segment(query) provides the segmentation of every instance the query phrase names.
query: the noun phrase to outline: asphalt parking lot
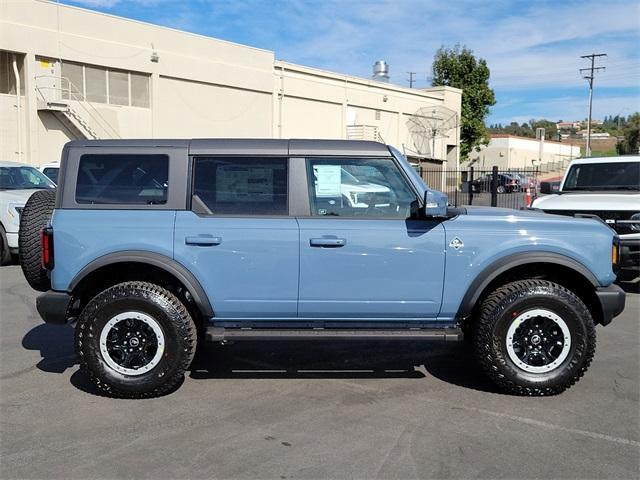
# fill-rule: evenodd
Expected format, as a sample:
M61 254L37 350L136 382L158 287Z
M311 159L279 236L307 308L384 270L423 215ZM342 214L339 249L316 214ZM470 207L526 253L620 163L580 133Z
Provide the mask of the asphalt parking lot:
M606 328L598 327L598 350L589 371L579 383L560 396L545 398L522 398L499 394L477 371L461 343L279 343L211 345L200 355L181 388L165 397L148 400L117 400L99 396L78 370L73 352L71 328L44 325L35 311L35 292L28 287L18 266L0 268L0 478L27 478L87 479L92 478L271 478L275 479L326 478L638 478L640 474L640 303L639 284L628 283L627 311Z

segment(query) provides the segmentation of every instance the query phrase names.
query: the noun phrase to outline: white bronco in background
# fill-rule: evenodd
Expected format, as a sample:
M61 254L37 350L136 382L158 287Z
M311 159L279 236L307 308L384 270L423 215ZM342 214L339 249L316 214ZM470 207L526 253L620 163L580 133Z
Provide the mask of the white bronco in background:
M13 255L18 253L18 236L21 212L27 201L35 191L42 189L50 189L55 188L55 184L45 175L33 167L20 163L0 161L0 265L8 263Z
M558 193L540 196L534 200L532 207L543 210L547 213L566 215L584 214L597 215L618 233L620 239L622 268L628 271L640 272L640 156L622 156L618 157L587 158L574 160L569 166L561 183Z

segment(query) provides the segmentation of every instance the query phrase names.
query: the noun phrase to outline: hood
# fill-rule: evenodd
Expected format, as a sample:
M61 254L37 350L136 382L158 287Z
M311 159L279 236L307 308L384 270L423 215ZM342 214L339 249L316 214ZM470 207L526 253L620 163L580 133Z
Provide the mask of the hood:
M532 210L518 210L507 208L492 207L472 206L464 206L465 209L468 215L479 216L484 216L503 217L510 216L527 217L544 215L544 212Z
M25 190L0 190L0 201L11 203L18 203L25 204L32 194L39 190L37 189L27 189Z
M630 191L626 191L622 193L567 193L547 195L537 198L533 203L532 207L547 210L565 210L578 211L619 210L640 211L640 193Z

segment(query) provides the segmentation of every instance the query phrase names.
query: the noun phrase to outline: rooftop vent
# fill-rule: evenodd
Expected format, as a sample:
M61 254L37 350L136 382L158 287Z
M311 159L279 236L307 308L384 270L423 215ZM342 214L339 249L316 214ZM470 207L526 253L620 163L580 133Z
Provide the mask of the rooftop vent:
M382 60L374 62L373 69L373 74L372 79L374 80L388 83L390 78L389 75L389 66L386 61Z

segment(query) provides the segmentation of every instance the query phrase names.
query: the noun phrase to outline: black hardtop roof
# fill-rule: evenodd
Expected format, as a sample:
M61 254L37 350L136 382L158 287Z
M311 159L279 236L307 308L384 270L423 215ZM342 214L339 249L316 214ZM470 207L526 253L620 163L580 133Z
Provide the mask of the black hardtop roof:
M235 139L218 138L214 139L135 139L99 140L76 140L66 143L67 148L112 147L116 148L141 147L188 148L190 154L197 155L209 154L224 155L248 155L301 156L309 155L320 156L389 156L388 147L384 144L372 141L344 140L292 139Z

